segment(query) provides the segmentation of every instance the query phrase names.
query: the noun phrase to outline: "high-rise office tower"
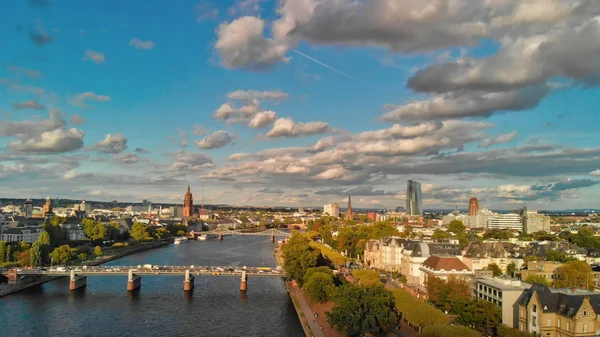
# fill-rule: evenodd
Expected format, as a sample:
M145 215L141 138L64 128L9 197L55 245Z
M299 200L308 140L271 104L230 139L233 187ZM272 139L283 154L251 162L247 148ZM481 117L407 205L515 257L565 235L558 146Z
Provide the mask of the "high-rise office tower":
M407 184L406 214L412 216L417 216L422 215L423 211L422 199L421 190L421 184L415 181L408 180Z
M478 199L474 197L469 200L469 209L468 213L470 216L474 216L477 215L479 209L478 200Z

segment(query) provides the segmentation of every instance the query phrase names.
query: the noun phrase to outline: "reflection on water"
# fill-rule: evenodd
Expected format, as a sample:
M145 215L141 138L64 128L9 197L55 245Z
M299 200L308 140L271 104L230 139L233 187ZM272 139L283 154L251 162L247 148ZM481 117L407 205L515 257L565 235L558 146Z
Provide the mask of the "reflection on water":
M0 336L217 336L303 336L302 328L281 279L274 277L248 277L248 292L239 292L240 277L228 277L196 276L194 291L183 292L183 276L143 276L141 289L130 292L126 290L126 276L88 276L86 288L70 291L68 278L63 278L0 299ZM176 265L188 265L275 266L273 247L268 237L236 237L228 236L222 241L194 241L143 252L113 261L109 265L136 265L141 264Z

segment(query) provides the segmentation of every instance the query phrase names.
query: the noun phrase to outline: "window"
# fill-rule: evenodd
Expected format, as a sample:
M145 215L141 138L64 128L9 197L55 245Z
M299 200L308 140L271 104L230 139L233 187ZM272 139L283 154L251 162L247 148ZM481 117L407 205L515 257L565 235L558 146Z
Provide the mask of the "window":
M584 309L583 312L583 317L587 317L588 316L588 312L587 309Z
M583 332L587 333L588 332L588 328L587 324L583 324Z
M533 305L532 310L534 313L537 312L537 306L535 305Z
M524 316L524 311L522 308L520 311L520 317L523 318Z
M547 332L546 337L551 337L551 335L552 334L548 333Z
M560 329L561 325L561 321L559 318L557 321L557 327L559 327Z
M566 329L568 331L570 331L570 322L567 322Z
M553 320L549 319L547 321L547 327L551 327L552 325L552 321Z
M532 325L533 327L537 327L537 317L533 316L532 319Z

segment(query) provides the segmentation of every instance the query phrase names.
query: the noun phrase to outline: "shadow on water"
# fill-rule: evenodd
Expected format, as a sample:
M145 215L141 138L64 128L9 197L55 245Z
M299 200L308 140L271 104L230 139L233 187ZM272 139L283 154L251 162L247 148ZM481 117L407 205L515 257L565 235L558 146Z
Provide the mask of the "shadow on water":
M84 298L86 293L86 287L85 287L74 290L70 290L69 297L70 300L75 300Z
M127 296L131 303L136 303L140 300L141 296L141 287L134 290L128 290L127 292Z
M240 290L240 304L246 304L247 300L247 291L244 291Z
M184 291L184 303L186 304L190 304L192 301L194 297L194 289L188 291Z

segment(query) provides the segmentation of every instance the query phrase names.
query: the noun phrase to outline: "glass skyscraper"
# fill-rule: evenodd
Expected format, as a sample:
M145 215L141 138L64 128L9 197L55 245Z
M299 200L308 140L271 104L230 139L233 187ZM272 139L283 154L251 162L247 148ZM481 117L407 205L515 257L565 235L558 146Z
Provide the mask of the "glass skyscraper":
M408 180L407 184L406 214L412 216L417 216L422 215L423 211L422 197L421 192L421 184L415 181Z

